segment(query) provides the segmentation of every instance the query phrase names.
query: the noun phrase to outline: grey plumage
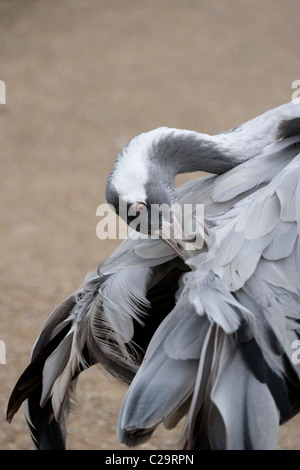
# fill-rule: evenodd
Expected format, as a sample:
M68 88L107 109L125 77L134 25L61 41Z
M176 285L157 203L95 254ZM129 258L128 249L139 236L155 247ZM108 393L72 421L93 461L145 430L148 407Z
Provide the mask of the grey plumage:
M161 421L170 429L185 415L185 421L178 446L184 449L271 449L276 447L279 425L299 411L299 365L292 363L292 342L300 337L299 241L300 225L299 197L300 193L300 106L290 103L268 112L229 132L214 136L179 130L162 128L138 136L122 150L108 179L106 197L118 210L119 198L127 198L129 204L143 203L149 207L153 203L205 204L204 247L186 251L183 241L176 249L162 240L127 238L99 269L87 278L83 286L57 308L47 322L34 347L30 364L17 383L8 406L9 421L25 399L24 411L36 448L63 448L71 392L82 369L97 363L129 387L119 415L118 434L120 441L132 446L147 440ZM179 172L205 170L214 174L186 184L174 191L174 178Z

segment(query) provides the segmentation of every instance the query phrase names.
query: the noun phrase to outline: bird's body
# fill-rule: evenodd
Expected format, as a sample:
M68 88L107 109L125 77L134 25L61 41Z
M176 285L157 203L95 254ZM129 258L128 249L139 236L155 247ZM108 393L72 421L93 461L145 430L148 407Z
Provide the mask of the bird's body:
M20 378L11 396L8 411L9 421L25 399L25 414L36 448L64 448L65 421L69 408L69 394L79 373L86 367L99 363L111 374L129 387L119 415L118 434L120 441L132 446L145 441L161 421L171 428L183 417L187 416L179 445L183 449L268 449L276 447L279 424L290 418L300 410L300 369L293 359L294 345L300 336L300 211L300 106L289 103L268 112L229 132L215 136L174 129L162 128L138 136L123 149L107 182L106 198L119 211L120 200L133 209L127 223L140 216L142 230L150 236L146 239L127 238L98 270L87 278L83 286L57 308L47 322L33 349L31 363ZM204 239L201 245L163 237L166 225L174 230L175 212L168 221L163 212L156 225L149 216L150 205L204 204L204 220L200 221ZM213 174L174 189L174 178L179 172L208 170ZM163 239L152 238L153 233Z

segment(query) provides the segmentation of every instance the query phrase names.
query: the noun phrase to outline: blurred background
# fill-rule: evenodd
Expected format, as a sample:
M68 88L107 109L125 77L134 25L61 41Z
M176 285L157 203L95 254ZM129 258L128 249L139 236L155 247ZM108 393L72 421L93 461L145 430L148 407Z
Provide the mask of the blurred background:
M0 302L1 310L0 339L6 343L6 365L0 363L0 449L31 449L32 445L21 410L10 425L4 421L8 397L18 377L28 363L32 345L53 308L83 282L85 275L110 254L119 242L115 240L100 241L96 236L96 207L103 202L106 179L121 148L136 134L160 126L186 128L208 133L217 133L231 128L267 110L291 100L292 82L300 78L300 7L298 0L0 0L0 79L6 83L6 104L0 105L0 207L1 241ZM115 432L118 412L126 389L107 378L96 367L79 376L77 413L69 420L68 449L122 449ZM278 449L300 449L299 417L281 427ZM160 427L143 449L176 449L179 428L170 433ZM191 175L184 175L178 182L189 179Z

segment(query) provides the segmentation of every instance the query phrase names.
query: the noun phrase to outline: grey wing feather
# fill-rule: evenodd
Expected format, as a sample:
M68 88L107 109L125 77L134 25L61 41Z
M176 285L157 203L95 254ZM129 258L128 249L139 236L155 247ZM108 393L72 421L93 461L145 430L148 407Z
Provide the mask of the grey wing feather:
M197 359L188 358L179 361L171 357L167 352L168 347L165 343L168 336L181 317L188 319L188 312L184 312L184 302L179 301L175 308L159 327L150 343L143 362L136 375L131 385L123 403L119 418L118 434L120 441L132 446L141 443L150 436L154 428L162 421L168 417L187 400L193 389L194 379L197 369ZM135 423L139 423L137 428Z

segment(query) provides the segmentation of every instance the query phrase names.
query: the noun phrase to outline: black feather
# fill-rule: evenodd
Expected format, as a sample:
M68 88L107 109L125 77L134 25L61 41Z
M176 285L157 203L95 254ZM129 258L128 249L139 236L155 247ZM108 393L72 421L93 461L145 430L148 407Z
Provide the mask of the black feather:
M34 402L35 401L39 402L42 390L42 374L45 361L49 356L53 352L69 330L71 324L67 324L47 345L31 362L19 378L13 390L9 399L6 416L9 423L11 421L14 415L17 412L23 401L29 398Z
M280 413L281 418L283 421L288 420L291 416L291 411L289 403L289 399L287 385L284 379L273 370L266 361L261 350L261 349L256 341L251 335L250 329L244 321L238 331L238 337L242 354L247 365L255 377L262 383L266 383L271 393Z
M289 120L285 120L280 123L278 127L277 134L277 140L283 139L296 136L296 135L300 135L300 118L296 118Z

